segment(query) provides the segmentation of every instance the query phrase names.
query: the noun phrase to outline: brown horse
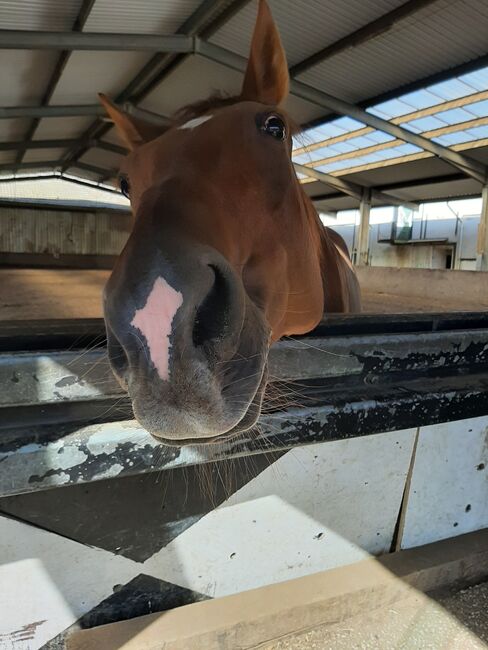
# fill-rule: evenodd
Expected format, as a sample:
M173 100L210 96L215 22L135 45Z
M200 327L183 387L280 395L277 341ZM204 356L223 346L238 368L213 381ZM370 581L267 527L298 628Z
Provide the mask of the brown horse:
M266 366L270 345L282 336L310 332L326 313L359 311L359 288L344 241L335 232L323 227L313 206L299 184L291 160L293 123L280 106L288 94L289 78L286 59L277 30L265 0L260 0L249 60L240 95L232 98L214 97L178 112L169 128L161 130L128 116L102 95L102 101L131 151L121 169L121 190L129 196L134 215L133 230L107 284L104 296L104 305L110 363L119 382L130 394L136 419L156 438L174 444L206 442L239 433L254 425L260 413L266 381Z

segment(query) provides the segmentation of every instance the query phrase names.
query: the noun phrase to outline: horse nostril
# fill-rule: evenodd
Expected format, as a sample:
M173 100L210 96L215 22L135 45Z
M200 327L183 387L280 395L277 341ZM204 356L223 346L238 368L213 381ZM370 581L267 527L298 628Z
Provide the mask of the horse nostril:
M210 342L216 342L223 339L229 326L229 312L231 301L231 289L223 273L217 266L209 265L214 274L214 281L212 287L197 311L193 331L193 342L195 347L199 347Z

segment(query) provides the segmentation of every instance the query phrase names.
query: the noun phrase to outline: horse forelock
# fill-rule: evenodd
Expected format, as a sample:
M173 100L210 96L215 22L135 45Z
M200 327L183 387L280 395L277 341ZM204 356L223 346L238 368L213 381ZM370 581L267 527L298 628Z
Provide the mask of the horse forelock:
M235 105L243 101L240 95L228 95L217 91L206 98L184 106L178 109L172 116L172 121L173 125L178 126L190 120L200 117L213 110ZM302 130L300 125L292 119L288 113L281 108L279 112L286 115L288 127L292 136L300 134ZM270 113L274 109L270 105Z
M172 120L175 125L178 125L185 122L202 116L212 110L237 104L241 100L239 96L231 96L218 92L211 94L208 98L184 106L176 111L172 116Z

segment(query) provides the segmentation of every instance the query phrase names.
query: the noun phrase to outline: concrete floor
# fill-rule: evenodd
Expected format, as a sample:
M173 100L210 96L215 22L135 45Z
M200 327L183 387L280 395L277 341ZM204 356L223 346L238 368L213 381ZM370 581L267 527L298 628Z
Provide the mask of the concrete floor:
M388 609L370 611L331 626L316 627L298 634L291 635L259 646L259 650L486 650L488 646L488 582L449 595L435 598L429 598L418 592Z

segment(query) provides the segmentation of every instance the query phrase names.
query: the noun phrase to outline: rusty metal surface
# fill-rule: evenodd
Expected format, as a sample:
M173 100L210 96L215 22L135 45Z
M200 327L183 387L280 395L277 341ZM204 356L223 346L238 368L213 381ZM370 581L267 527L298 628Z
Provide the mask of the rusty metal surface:
M488 363L488 329L441 332L299 338L280 341L271 350L269 358L270 375L276 379L289 381L315 379L328 380L324 387L332 383L335 388L346 382L347 386L387 383L418 377L426 373L433 375L457 374L464 368L485 367ZM124 394L111 374L104 347L86 351L74 350L68 351L0 353L0 384L5 388L0 395L0 413L1 407L117 398Z
M16 494L116 477L203 464L212 461L266 453L271 450L282 452L297 446L474 417L488 414L488 328L483 317L465 319L458 315L444 320L384 319L385 323L365 317L362 333L339 336L336 331L351 331L360 322L342 317L323 323L312 336L281 341L273 349L270 356L271 374L282 382L271 389L286 393L292 390L294 407L283 411L269 405L255 430L216 445L175 448L162 446L132 420L129 403L110 374L101 335L91 350L36 350L31 340L29 352L0 352L0 383L3 389L0 398L0 496ZM38 340L49 346L55 339L49 337L49 329L45 324ZM400 333L394 330L402 326L420 327L423 331ZM91 322L83 332L96 332L95 322ZM68 338L77 332L66 326Z
M227 442L203 446L172 447L162 446L134 421L111 422L82 427L71 425L10 431L2 436L0 447L0 497L68 485L206 463L217 460L281 451L308 444L348 438L483 415L488 414L488 374L475 377L461 377L432 381L411 381L408 385L375 391L370 389L343 397L336 395L320 406L297 408L262 416L256 429Z

